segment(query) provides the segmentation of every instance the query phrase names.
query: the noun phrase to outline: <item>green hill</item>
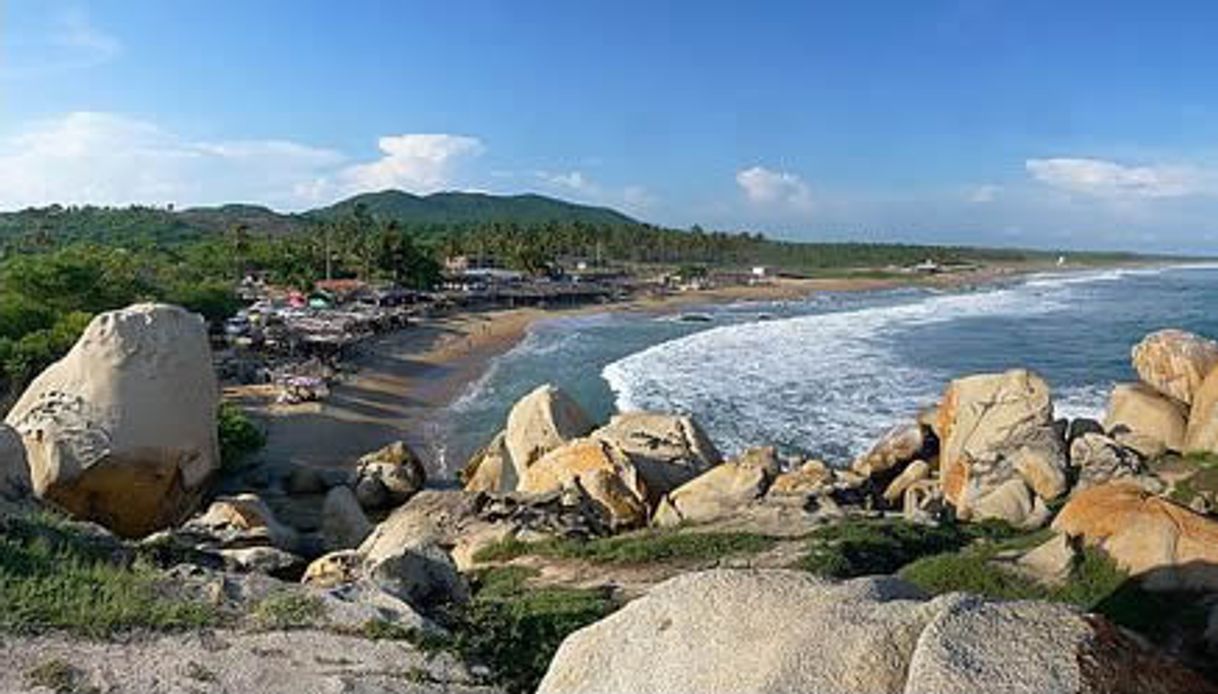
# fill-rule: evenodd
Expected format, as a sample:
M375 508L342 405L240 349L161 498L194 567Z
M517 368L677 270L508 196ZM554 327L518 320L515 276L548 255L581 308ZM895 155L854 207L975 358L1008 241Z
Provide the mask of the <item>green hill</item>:
M419 196L396 190L357 195L330 206L298 214L277 212L262 205L234 204L177 210L146 206L112 207L55 205L12 212L0 212L0 242L21 240L27 244L38 244L40 240L62 242L82 240L116 242L138 239L173 243L224 232L238 225L245 225L256 235L282 236L302 231L317 223L349 214L361 203L372 216L411 225L471 225L492 222L513 222L524 225L552 222L580 222L597 225L638 225L638 221L609 208L582 205L534 194L501 196L478 193L448 192Z
M638 224L638 221L609 208L582 205L534 194L505 196L462 192L445 192L420 196L396 190L388 190L380 192L360 194L331 206L307 213L309 217L329 218L349 212L361 203L372 216L408 223L431 224L467 224L498 221L512 221L520 223L563 222L579 221L598 225Z

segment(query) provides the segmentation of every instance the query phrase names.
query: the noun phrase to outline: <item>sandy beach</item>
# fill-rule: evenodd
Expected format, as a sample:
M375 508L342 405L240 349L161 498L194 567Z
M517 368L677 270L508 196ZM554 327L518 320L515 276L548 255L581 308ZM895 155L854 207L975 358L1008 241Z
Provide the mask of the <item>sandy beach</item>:
M909 285L950 287L992 283L1048 267L993 267L973 272L917 277L805 279L781 279L763 284L674 293L622 302L565 309L524 308L460 313L423 320L406 328L363 343L350 365L355 370L333 386L325 402L296 405L276 405L271 387L243 387L226 389L226 397L242 405L264 422L268 443L258 456L269 463L293 463L324 467L349 465L361 455L396 440L404 440L423 457L429 469L437 469L430 452L446 407L483 374L490 362L516 345L535 321L575 315L624 311L665 313L718 303L800 299L821 291L870 291Z

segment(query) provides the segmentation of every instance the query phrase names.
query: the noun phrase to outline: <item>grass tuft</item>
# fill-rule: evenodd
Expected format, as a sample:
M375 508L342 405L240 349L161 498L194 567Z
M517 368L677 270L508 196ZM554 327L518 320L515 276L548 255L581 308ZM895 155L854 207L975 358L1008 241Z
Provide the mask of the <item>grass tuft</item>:
M260 628L267 630L274 630L313 627L323 623L327 616L326 608L321 599L315 596L286 590L271 594L257 603L252 613L253 622Z
M729 556L760 553L771 548L778 542L775 538L749 533L698 533L663 530L645 530L633 534L588 540L553 539L530 543L511 538L481 549L475 555L475 560L481 562L507 561L522 556L535 556L562 559L574 559L603 564L640 564L681 561L707 561Z
M1015 537L1020 532L1002 523L989 522L974 524L921 525L898 520L850 520L818 528L810 535L808 554L795 566L818 575L835 578L849 578L867 575L890 574L919 558L958 550L976 541L993 541Z

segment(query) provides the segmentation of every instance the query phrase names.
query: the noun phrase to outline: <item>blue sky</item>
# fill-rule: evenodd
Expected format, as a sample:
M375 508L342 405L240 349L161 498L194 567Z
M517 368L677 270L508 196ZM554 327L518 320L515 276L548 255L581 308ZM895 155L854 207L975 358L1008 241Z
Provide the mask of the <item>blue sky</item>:
M530 191L615 207L660 224L763 231L791 239L851 238L1036 246L1218 251L1218 89L1214 89L1218 4L975 0L863 2L315 2L6 0L0 9L0 210L50 202L194 204L249 200L285 210L304 209L368 189Z

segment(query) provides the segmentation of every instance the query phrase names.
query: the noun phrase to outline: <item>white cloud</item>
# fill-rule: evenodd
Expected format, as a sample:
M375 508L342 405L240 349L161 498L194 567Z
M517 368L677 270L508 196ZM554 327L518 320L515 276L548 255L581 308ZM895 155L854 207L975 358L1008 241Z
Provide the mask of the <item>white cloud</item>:
M55 120L38 123L0 142L0 209L55 203L132 204L207 204L237 201L252 201L292 207L298 200L297 188L345 160L338 152L285 141L265 140L208 142L185 139L150 122L107 113L77 112Z
M750 202L760 205L777 205L786 206L799 211L810 211L813 206L812 194L807 184L797 175L787 172L773 171L760 166L754 166L737 172L736 181Z
M656 204L656 198L644 187L637 185L628 185L622 188L610 187L600 184L582 171L555 172L543 171L533 171L533 178L540 182L543 189L561 196L571 196L582 202L624 208L628 211L642 211Z
M1211 194L1215 191L1213 174L1190 166L1130 166L1107 160L1088 158L1046 158L1042 159L1028 159L1025 163L1026 170L1036 180L1063 191L1107 198L1127 199L1148 198L1169 198L1200 194Z
M397 188L418 192L433 192L452 184L454 174L461 163L482 154L486 149L478 138L447 134L403 134L382 137L377 141L384 156L376 161L349 166L338 174L339 187L348 192Z
M564 188L568 188L574 191L584 192L593 191L597 188L581 171L573 171L565 173L554 173L543 171L538 171L535 175L545 183L553 187Z
M968 200L973 203L981 204L993 202L997 197L1002 188L1001 186L993 184L982 184L972 188L968 195Z

